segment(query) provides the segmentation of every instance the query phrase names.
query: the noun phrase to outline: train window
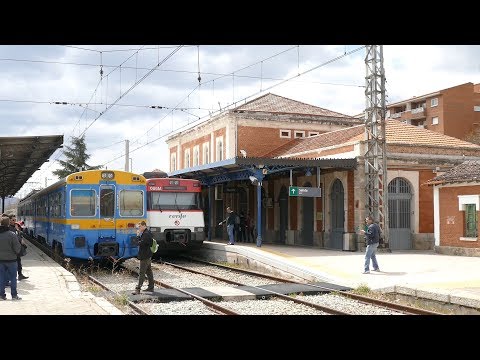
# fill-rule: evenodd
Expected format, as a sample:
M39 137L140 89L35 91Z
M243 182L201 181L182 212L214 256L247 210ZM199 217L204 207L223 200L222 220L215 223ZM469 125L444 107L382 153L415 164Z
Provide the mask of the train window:
M136 190L122 190L119 195L120 207L120 216L139 216L143 215L143 192Z
M71 190L71 216L95 216L95 190Z
M106 218L109 217L114 217L115 211L115 190L113 187L109 186L101 186L100 193L100 217Z

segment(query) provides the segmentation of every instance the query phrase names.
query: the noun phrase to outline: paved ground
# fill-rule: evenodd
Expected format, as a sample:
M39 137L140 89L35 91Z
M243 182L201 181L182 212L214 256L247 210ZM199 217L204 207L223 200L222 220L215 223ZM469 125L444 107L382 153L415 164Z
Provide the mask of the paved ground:
M38 314L45 315L49 314L62 315L92 315L123 314L104 298L97 297L88 292L81 291L80 286L73 274L69 272L40 251L34 245L29 245L27 255L22 258L23 273L30 278L18 282L18 293L22 301L11 301L10 287L6 287L7 301L0 301L0 315L29 315Z

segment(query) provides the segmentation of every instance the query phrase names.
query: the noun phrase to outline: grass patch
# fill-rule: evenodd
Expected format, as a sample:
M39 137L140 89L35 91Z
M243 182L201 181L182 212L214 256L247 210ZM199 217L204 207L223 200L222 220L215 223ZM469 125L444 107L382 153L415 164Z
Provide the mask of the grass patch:
M367 284L361 284L351 292L361 295L368 295L372 293L372 291L368 286Z
M120 295L115 295L113 298L113 303L118 306L127 306L128 304L128 296L124 294L118 294Z

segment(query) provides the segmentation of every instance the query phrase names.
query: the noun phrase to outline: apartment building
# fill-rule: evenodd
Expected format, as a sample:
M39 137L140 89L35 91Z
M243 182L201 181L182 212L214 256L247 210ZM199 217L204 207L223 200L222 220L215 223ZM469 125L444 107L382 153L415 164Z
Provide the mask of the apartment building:
M387 109L386 118L400 121L407 124L417 126L446 135L461 139L465 139L473 132L480 130L480 84L474 84L470 82L449 88L397 102L387 105Z

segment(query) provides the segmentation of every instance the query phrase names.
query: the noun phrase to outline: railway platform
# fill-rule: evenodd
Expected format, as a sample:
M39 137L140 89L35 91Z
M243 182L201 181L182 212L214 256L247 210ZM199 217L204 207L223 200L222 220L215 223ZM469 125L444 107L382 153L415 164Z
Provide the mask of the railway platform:
M314 249L309 247L263 244L260 248L251 243L237 243L233 246L227 246L225 241L206 241L198 254L209 261L224 261L241 264L255 270L267 271L273 274L290 274L293 278L297 277L312 282L328 282L352 288L367 286L373 290L392 292L478 308L480 308L480 257L453 256L438 254L433 251L409 251L377 252L377 258L381 271L363 275L364 253L336 250Z
M11 301L10 287L6 288L7 301L0 300L0 315L106 315L121 314L123 313L106 300L95 296L89 292L82 291L80 285L74 275L62 267L26 240L28 246L27 253L22 259L23 273L30 278L18 282L17 291L22 300L18 301Z

